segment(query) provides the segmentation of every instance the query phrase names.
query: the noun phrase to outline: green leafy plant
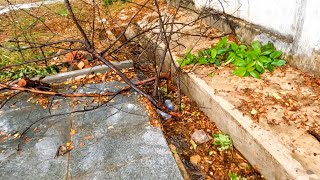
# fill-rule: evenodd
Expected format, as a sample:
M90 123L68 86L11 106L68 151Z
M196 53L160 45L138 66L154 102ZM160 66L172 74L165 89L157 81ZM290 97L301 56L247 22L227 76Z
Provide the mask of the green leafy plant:
M265 45L261 45L260 41L254 41L249 45L241 44L239 45L234 42L228 42L226 37L223 37L219 43L216 46L212 45L211 48L199 51L197 55L191 53L189 48L184 58L178 60L178 62L182 68L187 65L192 64L213 64L219 66L222 64L226 65L231 63L235 68L232 74L242 77L247 76L251 76L256 78L260 78L260 74L264 73L266 69L272 72L274 71L274 67L279 67L285 65L286 61L279 58L282 56L282 52L277 50L270 42Z
M9 71L1 71L0 74L0 81L13 80L18 79L23 77L27 77L30 78L38 75L39 76L45 76L51 74L56 74L59 70L59 69L56 65L45 67L36 67L25 65L27 66L23 66L20 68L13 69Z
M218 146L218 150L221 151L222 151L232 148L232 141L229 135L224 134L220 133L221 134L213 134L214 140L213 144L216 146Z
M237 174L238 173L235 173L229 172L228 175L230 179L231 180L246 180L248 179L244 177L240 178Z

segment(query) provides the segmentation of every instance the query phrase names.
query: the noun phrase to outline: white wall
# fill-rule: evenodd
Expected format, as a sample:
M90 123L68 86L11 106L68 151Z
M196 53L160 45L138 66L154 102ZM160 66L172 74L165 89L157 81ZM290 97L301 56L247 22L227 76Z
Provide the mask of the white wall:
M320 60L314 59L315 52L320 55L320 0L220 0L222 3L226 13L246 21L250 23L264 27L266 29L284 36L292 37L293 41L290 46L284 47L282 42L275 43L276 46L288 53L289 51L293 56L306 57L310 58L302 61L310 61L305 64L311 64L318 67L312 68L320 72ZM222 6L218 0L194 0L196 7L200 8L203 7L210 7L214 9L222 11ZM263 34L256 36L256 39L260 39L266 38ZM297 62L302 63L304 62Z
M293 35L295 32L295 26L291 26L295 24L295 18L294 16L297 9L297 3L291 3L295 0L226 0L221 0L225 9L226 13L231 14L236 17L240 18L255 24L268 27L276 31L286 33L284 34ZM195 0L196 6L198 7L209 6L215 9L222 10L220 3L216 0L211 0L210 2L206 0Z
M320 47L320 0L307 0L307 1L304 13L304 19L303 23L301 27L301 37L297 36L295 40L298 44L298 48L297 48L296 52L300 54L308 54L312 53L312 49L313 50L319 51Z

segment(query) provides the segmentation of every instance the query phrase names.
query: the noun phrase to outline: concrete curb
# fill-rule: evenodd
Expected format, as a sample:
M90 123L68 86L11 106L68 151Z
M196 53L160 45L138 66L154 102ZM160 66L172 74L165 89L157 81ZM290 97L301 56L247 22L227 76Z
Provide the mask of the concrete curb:
M41 80L43 82L49 83L66 81L67 80L78 79L84 77L89 74L100 73L98 72L102 73L111 71L111 70L108 66L104 65L98 65L100 66L95 66L91 68L88 68L80 70L72 71L63 73L55 74L57 75L48 76ZM125 60L127 61L123 61L114 63L115 66L120 69L128 68L133 67L133 61L131 60Z
M308 175L300 163L291 156L291 152L269 132L261 128L256 124L247 116L245 116L230 103L214 93L214 89L208 86L205 81L191 74L183 74L182 79L182 91L199 104L202 111L206 113L215 123L219 129L231 136L235 146L252 165L268 179L310 179Z

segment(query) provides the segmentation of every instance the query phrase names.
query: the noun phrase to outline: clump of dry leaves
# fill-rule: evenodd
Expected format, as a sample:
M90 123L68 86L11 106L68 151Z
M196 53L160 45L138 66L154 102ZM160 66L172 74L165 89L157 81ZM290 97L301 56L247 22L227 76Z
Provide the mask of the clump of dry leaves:
M145 100L142 100L149 112L151 124L162 128L173 153L178 164L185 177L192 179L229 179L229 173L237 174L240 177L245 177L248 179L264 179L235 148L220 152L217 147L213 143L213 138L207 142L202 144L197 144L192 140L191 135L198 130L203 130L207 135L212 137L212 133L217 134L221 132L209 118L197 107L196 103L189 99L186 95L182 95L182 110L180 118L175 118L168 120L162 124L159 121L159 117L151 103ZM176 98L178 94L171 94L171 98ZM176 156L178 156L178 161Z

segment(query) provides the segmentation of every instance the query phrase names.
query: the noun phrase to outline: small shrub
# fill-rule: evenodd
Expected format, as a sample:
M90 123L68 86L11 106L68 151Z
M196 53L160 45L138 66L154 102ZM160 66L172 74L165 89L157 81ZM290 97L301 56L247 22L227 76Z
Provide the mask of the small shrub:
M270 41L267 45L263 45L258 41L252 41L251 45L237 44L233 42L228 42L226 37L223 37L219 43L216 46L212 45L211 48L199 51L196 55L191 53L188 48L184 59L179 59L178 62L182 68L187 65L192 64L213 64L219 66L223 64L226 65L231 63L235 68L232 74L242 77L247 76L251 76L256 78L260 78L260 74L264 73L266 69L273 73L275 67L279 67L285 65L286 61L279 58L282 56L282 52L277 50Z

